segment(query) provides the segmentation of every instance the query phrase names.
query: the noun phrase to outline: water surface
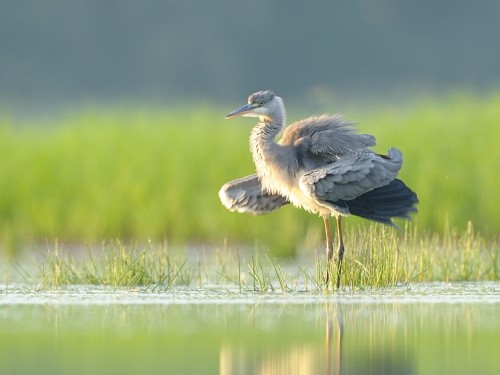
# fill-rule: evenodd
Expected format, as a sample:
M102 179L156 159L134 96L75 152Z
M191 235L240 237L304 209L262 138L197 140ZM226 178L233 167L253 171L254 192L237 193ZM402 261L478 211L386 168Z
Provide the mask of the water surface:
M78 286L56 291L39 291L33 286L22 284L0 286L0 373L5 374L225 374L483 374L498 374L500 369L500 283L430 283L392 289L362 292L318 293L259 293L221 286L205 287L201 290L177 288L159 292Z

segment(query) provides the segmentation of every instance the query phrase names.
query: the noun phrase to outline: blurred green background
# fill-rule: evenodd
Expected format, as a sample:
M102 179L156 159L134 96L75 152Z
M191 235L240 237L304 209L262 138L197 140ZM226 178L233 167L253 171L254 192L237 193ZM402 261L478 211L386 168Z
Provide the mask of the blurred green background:
M248 134L255 120L241 119L225 122L224 115L245 101L250 92L270 88L285 99L290 122L317 112L344 113L346 119L357 122L360 130L377 136L379 153L394 145L402 150L406 158L401 176L420 196L419 214L414 220L422 232L441 232L448 226L463 229L470 219L478 232L495 237L500 226L500 152L498 147L500 115L500 43L500 3L495 1L464 2L448 1L399 2L395 0L345 2L317 1L313 6L296 1L139 1L8 1L3 1L0 16L0 221L0 248L12 250L27 244L49 242L90 243L117 237L141 241L148 239L179 244L196 243L219 246L227 239L230 245L259 246L284 254L322 244L322 226L319 219L288 206L271 215L256 218L228 212L218 201L217 191L224 182L254 172L248 148ZM347 226L364 225L351 218Z

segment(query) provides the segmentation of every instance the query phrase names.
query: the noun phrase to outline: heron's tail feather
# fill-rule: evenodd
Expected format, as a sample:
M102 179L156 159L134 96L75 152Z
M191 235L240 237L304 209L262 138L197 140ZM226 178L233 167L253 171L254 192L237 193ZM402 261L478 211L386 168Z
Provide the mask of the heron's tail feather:
M409 219L412 212L417 212L415 205L419 202L416 194L404 184L401 180L395 179L387 185L374 189L352 200L342 202L348 209L350 214L386 224L393 225L392 218L396 217Z

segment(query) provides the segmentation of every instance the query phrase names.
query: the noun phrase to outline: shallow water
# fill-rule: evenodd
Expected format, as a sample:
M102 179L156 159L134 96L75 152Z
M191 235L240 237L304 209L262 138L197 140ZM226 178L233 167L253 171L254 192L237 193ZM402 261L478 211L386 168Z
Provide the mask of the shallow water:
M498 374L500 369L500 283L431 283L378 291L329 293L258 293L220 286L206 287L201 290L178 288L159 293L139 290L124 290L79 286L57 291L38 291L29 285L0 285L0 374L98 374L323 374Z

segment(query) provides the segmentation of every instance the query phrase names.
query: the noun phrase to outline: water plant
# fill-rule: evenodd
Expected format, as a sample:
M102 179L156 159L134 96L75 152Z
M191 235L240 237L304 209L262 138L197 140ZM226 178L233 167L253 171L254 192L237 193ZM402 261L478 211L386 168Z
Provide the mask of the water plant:
M142 247L136 244L125 245L121 240L103 244L99 251L88 249L87 256L77 259L68 252L62 252L57 243L40 264L40 287L54 289L75 284L88 284L130 288L138 287L154 291L167 291L173 287L226 288L259 292L287 292L310 291L320 292L328 289L324 282L326 273L327 262L323 254L301 259L291 258L279 259L270 252L257 249L243 253L224 246L211 252L203 258L169 250L166 245L155 245L150 243ZM398 231L375 224L367 228L361 227L351 231L349 248L353 251L346 252L341 285L350 290L394 287L419 282L442 281L490 281L499 280L500 240L487 240L475 231L470 222L466 231L447 230L443 236L432 234L418 234L415 226L409 225ZM336 273L335 265L331 272ZM334 286L330 284L329 289L333 290Z
M187 259L173 259L164 246L153 246L149 245L145 248L141 249L135 245L126 245L121 241L115 240L105 244L98 250L87 247L87 256L76 258L64 250L56 243L53 249L49 250L39 265L41 280L38 288L56 288L69 285L98 285L131 288L139 287L150 288L154 291L159 290L166 290L173 285L192 285L195 268L191 266L189 270L185 267Z

